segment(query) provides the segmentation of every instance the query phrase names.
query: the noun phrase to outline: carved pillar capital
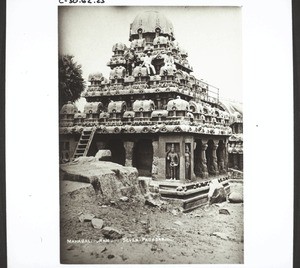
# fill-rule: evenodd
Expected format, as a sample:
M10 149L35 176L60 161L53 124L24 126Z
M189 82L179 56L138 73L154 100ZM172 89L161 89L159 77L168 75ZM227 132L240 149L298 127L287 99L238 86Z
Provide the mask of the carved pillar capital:
M202 143L201 146L201 151L206 151L207 147L208 149L208 144L206 143Z
M203 145L207 145L208 141L208 139L201 139L201 144Z

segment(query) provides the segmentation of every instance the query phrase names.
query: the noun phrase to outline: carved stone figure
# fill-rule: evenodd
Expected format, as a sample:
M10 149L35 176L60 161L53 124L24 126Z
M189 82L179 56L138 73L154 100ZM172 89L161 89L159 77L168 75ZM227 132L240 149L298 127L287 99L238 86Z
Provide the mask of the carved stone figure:
M219 173L217 161L216 149L217 151L218 144L214 143L212 147L212 156L210 168L209 170L211 174L216 175L220 174Z
M191 180L190 179L190 171L191 159L191 155L189 151L189 147L187 146L186 145L185 154L185 179Z
M170 179L172 180L176 180L177 173L177 169L179 162L179 157L177 153L175 151L174 144L172 144L171 149L167 154L167 159L169 162Z
M208 175L207 161L205 151L206 151L208 147L207 143L202 143L201 146L201 160L200 158L201 164L201 174L203 178L206 178Z

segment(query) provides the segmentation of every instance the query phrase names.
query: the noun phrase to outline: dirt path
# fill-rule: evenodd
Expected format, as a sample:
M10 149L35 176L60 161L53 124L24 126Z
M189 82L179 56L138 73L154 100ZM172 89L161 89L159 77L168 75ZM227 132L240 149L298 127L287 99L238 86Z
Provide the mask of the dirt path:
M142 264L173 263L243 263L243 204L236 204L226 203L201 207L189 213L183 213L168 205L159 208L155 208L143 205L139 200L120 201L106 206L99 203L91 188L87 187L68 193L62 193L61 198L61 263L82 263L123 264L138 263ZM104 221L104 226L109 226L119 230L124 234L123 238L116 240L107 240L103 235L101 230L93 228L91 222L80 222L78 218L82 213L91 213ZM231 183L231 189L237 191L242 192L242 183ZM231 215L220 214L219 209L227 209Z

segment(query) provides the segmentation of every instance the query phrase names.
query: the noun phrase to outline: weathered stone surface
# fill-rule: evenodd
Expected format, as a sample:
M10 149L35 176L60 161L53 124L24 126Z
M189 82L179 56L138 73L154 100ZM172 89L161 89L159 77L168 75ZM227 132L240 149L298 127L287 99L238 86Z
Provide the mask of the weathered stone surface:
M222 208L224 209L220 209L219 212L219 214L230 215L230 212L226 209Z
M178 214L178 211L174 209L170 212L175 216L179 215Z
M175 221L174 224L181 226L184 224L180 221Z
M118 239L122 238L124 234L120 231L111 227L106 227L102 229L102 232L105 237L111 239Z
M226 234L219 232L215 232L210 235L215 236L224 240L228 240L228 236Z
M72 193L72 192L83 189L92 188L90 183L85 183L73 181L61 181L60 184L60 194Z
M119 198L121 199L120 200L124 202L128 202L129 198L127 196L123 196Z
M150 185L151 179L152 178L146 177L139 177L138 179L138 183L141 191L142 193L143 194L147 194L145 193L149 192Z
M114 163L106 161L98 161L96 157L79 157L76 161L61 165L60 175L62 180L78 181L83 182L88 182L92 184L97 194L102 198L107 201L111 200L112 198L117 199L125 195L129 197L133 195L138 195L141 193L138 181L138 173L136 168L130 167L125 167L121 165Z
M227 196L224 188L222 184L217 181L219 180L215 179L210 182L210 188L208 194L209 202L210 204L223 202L226 201L226 196Z
M136 194L138 192L136 188L136 185L132 186L129 186L120 188L120 193L121 191L122 196L132 196Z
M234 203L242 203L243 201L243 197L241 193L236 192L232 192L229 196L228 198L229 202Z
M151 206L155 207L159 207L164 204L164 202L160 200L160 195L156 193L149 192L144 196L145 198L145 204Z
M95 156L95 158L101 161L107 161L111 160L111 151L109 150L99 150Z
M93 218L91 222L93 227L96 229L102 229L103 225L104 225L104 221L102 219L94 218Z
M88 222L92 220L94 217L95 219L95 215L93 214L81 214L79 217L80 222Z

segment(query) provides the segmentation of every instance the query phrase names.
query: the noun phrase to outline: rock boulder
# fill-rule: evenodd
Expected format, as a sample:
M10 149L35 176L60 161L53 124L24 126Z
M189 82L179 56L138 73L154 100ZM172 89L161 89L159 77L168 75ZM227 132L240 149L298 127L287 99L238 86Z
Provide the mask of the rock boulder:
M227 200L227 197L226 192L222 184L216 179L215 179L211 181L209 186L210 186L208 194L209 204L218 203L219 203L223 202Z
M109 239L118 239L122 238L124 234L118 230L111 227L106 227L102 229L102 232L104 236L105 237Z
M236 192L232 192L229 196L228 198L229 202L234 203L242 203L243 201L243 197L241 193Z
M92 184L96 193L105 201L116 200L120 199L126 192L126 196L130 198L132 195L141 195L138 179L138 173L136 168L123 166L112 162L104 161L100 161L95 157L80 157L72 162L60 165L60 174L61 180L87 182Z

